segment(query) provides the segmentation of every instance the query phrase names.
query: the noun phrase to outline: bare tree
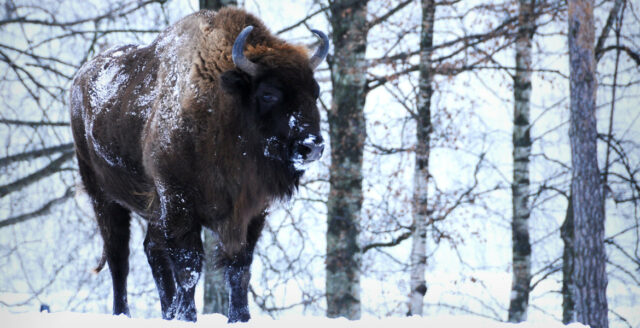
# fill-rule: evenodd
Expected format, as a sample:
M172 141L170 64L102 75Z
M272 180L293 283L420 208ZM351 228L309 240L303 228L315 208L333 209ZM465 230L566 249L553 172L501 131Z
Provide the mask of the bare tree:
M589 0L569 0L569 28L568 32L570 67L570 136L572 160L572 188L573 228L574 238L573 242L574 266L572 273L573 281L570 291L574 295L575 307L574 319L595 328L608 328L608 310L606 294L607 280L606 269L606 257L604 243L604 208L602 200L602 186L597 160L597 133L595 113L597 81L596 77L594 14L593 16L594 2Z
M530 101L532 86L531 81L532 57L532 38L534 33L535 19L534 12L535 0L519 0L518 28L516 42L516 66L514 80L513 150L512 217L512 272L513 276L508 321L513 322L526 321L531 279L531 248L529 228L529 220L531 212L528 199L530 191L529 165L531 152L531 144Z
M412 246L410 258L411 272L410 278L409 315L422 315L423 309L423 300L427 290L427 285L425 279L425 271L427 263L427 228L429 219L428 206L429 156L430 146L430 135L432 131L431 120L431 99L433 92L432 83L433 79L431 59L436 6L434 0L423 0L421 4L422 8L422 19L420 39L419 89L417 93L416 127L416 136L413 201L413 219Z
M359 319L361 315L360 283L361 250L358 242L360 227L360 212L363 200L362 183L362 170L364 145L366 136L364 110L366 95L366 64L365 57L368 27L367 16L367 0L338 0L330 3L329 18L331 24L334 53L330 60L332 87L332 103L328 115L331 151L330 188L328 202L328 216L326 274L327 316L334 317L343 316L350 319Z
M615 51L615 56L612 75L606 71L600 74L603 78L611 78L612 84L602 83L598 88L611 90L610 110L608 120L608 130L606 134L599 134L599 139L605 142L606 154L603 169L601 173L603 185L602 192L602 209L608 217L606 209L607 198L611 198L617 204L631 203L637 209L637 179L633 161L628 155L627 147L634 148L635 142L618 140L614 135L614 111L616 106L620 101L616 95L620 88L627 88L635 83L631 81L624 84L619 82L621 55L626 54L636 67L640 67L640 56L629 47L621 43L622 27L622 21L627 2L623 0L617 0L613 3L595 44L595 62L599 63L607 52ZM561 230L561 235L564 242L563 269L563 322L568 323L576 320L577 314L577 294L573 292L576 288L575 275L575 266L574 225L572 195L569 200L566 218ZM605 239L605 243L613 257L606 260L609 268L608 279L622 280L623 284L627 284L627 278L637 282L637 277L629 271L623 268L627 265L619 263L626 260L637 263L638 256L622 251L621 242L617 238L623 238L631 231L635 230L638 225L637 219L629 223L628 227L621 229ZM624 317L614 311L609 304L609 311L614 314L614 318L628 323ZM607 46L607 39L613 29L615 36L615 44ZM640 242L636 237L634 249L638 249ZM634 121L624 123L631 124L626 130L630 129ZM622 135L627 134L623 128ZM627 27L633 29L632 24Z

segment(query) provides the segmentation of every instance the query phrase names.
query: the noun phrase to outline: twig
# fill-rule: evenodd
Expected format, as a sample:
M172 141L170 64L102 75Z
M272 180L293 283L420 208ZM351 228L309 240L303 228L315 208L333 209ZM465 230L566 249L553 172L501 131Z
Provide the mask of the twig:
M60 145L46 148L29 151L18 154L8 156L0 159L0 168L11 164L15 162L29 160L40 157L45 156L59 152L64 151L72 150L74 146L73 143L68 143Z
M19 190L41 179L46 177L59 171L63 164L72 158L75 151L69 150L64 152L61 156L54 160L50 162L47 166L25 177L14 182L10 183L6 185L0 186L0 198L1 198L12 192Z
M0 228L6 227L12 225L24 222L43 215L49 214L53 207L64 202L74 194L74 190L70 186L62 196L51 200L45 204L40 208L34 211L16 216L11 218L0 221Z

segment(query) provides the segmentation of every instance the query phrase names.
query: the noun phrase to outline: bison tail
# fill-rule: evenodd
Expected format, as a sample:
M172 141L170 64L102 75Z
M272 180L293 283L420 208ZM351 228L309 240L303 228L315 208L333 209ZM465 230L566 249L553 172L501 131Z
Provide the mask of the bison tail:
M106 262L107 254L106 255L106 251L103 247L103 251L101 257L101 258L98 264L92 271L94 274L98 274L103 268Z

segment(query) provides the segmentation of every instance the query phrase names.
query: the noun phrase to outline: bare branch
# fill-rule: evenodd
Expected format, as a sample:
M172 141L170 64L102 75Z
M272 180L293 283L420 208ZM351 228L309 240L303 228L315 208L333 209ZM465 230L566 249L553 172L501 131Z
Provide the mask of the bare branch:
M622 45L619 46L615 45L611 45L613 46L608 46L604 48L601 50L601 54L603 54L609 51L614 50L618 50L623 51L635 62L637 66L640 66L640 53L635 52L630 48L628 46Z
M18 120L4 119L0 119L0 124L15 125L35 127L46 126L59 126L66 127L70 125L70 123L68 122L59 122L37 121L26 121Z
M55 198L46 203L41 207L37 210L0 221L0 229L8 226L24 222L43 215L49 214L53 207L64 202L74 194L74 190L70 186L66 191L61 197Z
M136 6L132 8L127 8L129 5L120 6L115 9L98 16L66 22L59 22L54 19L50 21L38 19L30 19L26 16L11 18L0 20L0 26L11 24L28 24L49 26L56 27L69 27L86 23L97 22L106 19L112 19L126 16L150 4L157 3L161 4L167 1L165 0L148 0L143 2L133 1L129 3L129 4L138 2Z
M389 247L397 246L398 245L405 240L411 237L412 233L412 231L411 230L402 234L396 238L388 242L378 242L369 244L362 247L362 253L365 253L370 250L374 248Z
M327 7L323 7L319 9L308 15L296 23L282 29L276 32L277 35L279 35L295 28L306 23L306 21L319 14L327 10L329 8Z
M603 49L606 40L612 27L614 20L616 20L619 13L622 7L622 4L627 0L615 0L614 5L609 13L608 17L599 37L598 38L595 48L595 52L596 62L598 62L601 58L604 53Z
M72 158L74 154L74 150L69 150L64 152L61 156L56 159L52 161L45 167L29 175L14 182L10 183L6 185L0 186L0 198L1 198L12 192L22 189L27 186L41 179L60 171L62 165Z
M8 156L0 159L0 168L11 164L20 161L30 160L36 158L49 155L63 151L68 151L74 148L73 142L61 145L45 148L29 151L18 154Z
M397 6L391 9L386 13L383 15L378 17L372 21L368 23L367 29L371 29L374 26L381 23L386 21L393 15L414 1L412 0L405 0L397 5Z

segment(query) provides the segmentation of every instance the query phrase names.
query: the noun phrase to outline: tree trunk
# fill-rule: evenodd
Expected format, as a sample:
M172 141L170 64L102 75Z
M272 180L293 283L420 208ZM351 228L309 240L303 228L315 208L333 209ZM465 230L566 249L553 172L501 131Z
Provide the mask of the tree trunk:
M204 241L203 246L205 251L205 255L203 275L204 286L203 307L203 314L218 313L228 316L229 300L229 293L226 284L224 270L216 268L214 254L216 254L219 243L218 237L212 232L204 228ZM238 6L237 0L200 0L199 5L200 9L207 9L218 10L226 6Z
M224 7L229 6L238 6L238 1L236 0L199 0L199 5L200 9L207 9L218 10Z
M363 198L362 191L362 162L366 130L364 114L366 73L365 59L367 28L366 13L367 0L336 0L330 3L330 14L329 18L333 31L332 38L335 53L330 59L332 87L332 104L328 114L331 148L330 191L327 205L328 209L328 218L326 272L327 317L345 317L349 319L359 319L361 315L360 294L360 278L361 250L358 243L360 212Z
M431 65L431 55L432 51L435 9L434 0L422 0L422 24L420 38L419 88L417 96L416 152L414 178L413 205L413 216L414 216L410 262L411 267L409 305L408 315L423 315L423 302L427 289L425 277L425 271L427 263L426 244L428 219L428 191L429 169L430 135L432 129L430 112L431 108L431 99L433 92L432 83L433 77Z
M519 0L518 33L516 43L516 70L514 78L514 115L512 140L513 144L513 150L512 219L512 269L513 273L510 302L508 317L509 322L521 322L526 320L529 298L531 275L531 249L529 227L530 208L528 200L530 182L529 177L529 166L531 150L530 125L530 99L531 95L532 39L534 31L533 0Z
M595 112L597 83L595 73L594 34L593 0L569 0L569 24L568 29L570 68L570 137L572 161L572 198L574 226L574 269L572 273L575 288L571 291L575 300L575 320L595 328L608 328L608 309L606 295L607 280L606 271L606 257L604 243L604 211L602 199L602 188L597 160L597 134Z
M204 239L205 257L203 275L204 286L203 307L203 314L219 313L227 316L229 305L229 295L225 280L223 269L216 268L214 255L219 244L218 237L210 230L204 228Z
M575 285L573 280L574 264L574 221L573 219L572 192L569 198L565 220L561 228L561 236L564 243L563 258L563 282L562 286L563 306L563 323L568 324L575 321L575 301L574 296L571 291L575 289Z

